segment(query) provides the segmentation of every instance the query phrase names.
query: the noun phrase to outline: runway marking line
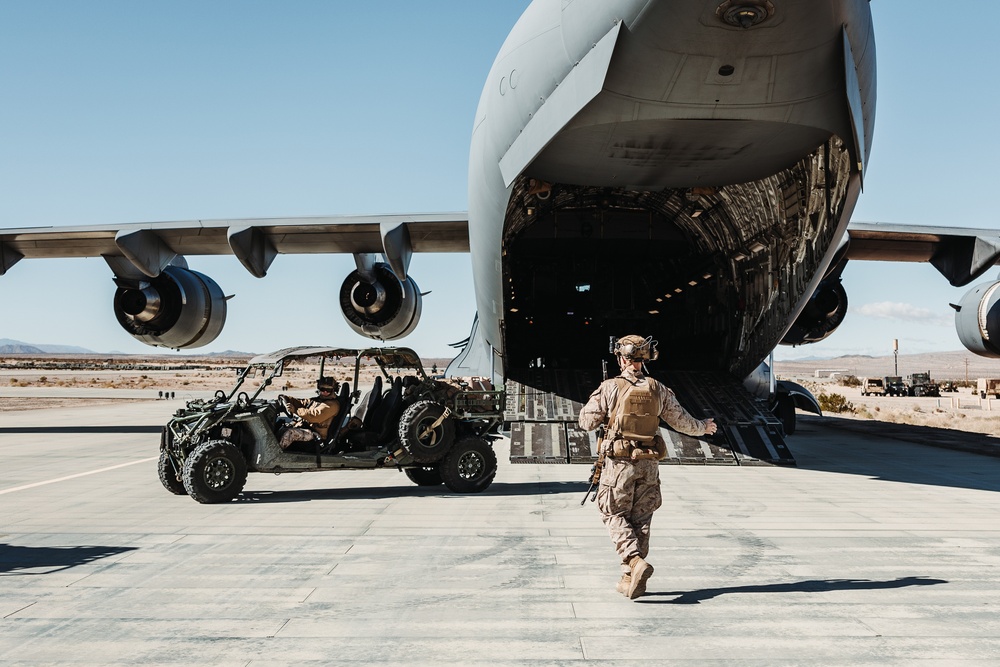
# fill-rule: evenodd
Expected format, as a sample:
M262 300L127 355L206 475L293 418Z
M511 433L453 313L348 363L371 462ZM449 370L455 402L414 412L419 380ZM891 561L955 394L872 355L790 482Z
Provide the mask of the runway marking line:
M73 479L109 471L129 466L159 460L157 456L104 468L75 474L68 476L20 486L7 489L0 490L0 495L6 494Z

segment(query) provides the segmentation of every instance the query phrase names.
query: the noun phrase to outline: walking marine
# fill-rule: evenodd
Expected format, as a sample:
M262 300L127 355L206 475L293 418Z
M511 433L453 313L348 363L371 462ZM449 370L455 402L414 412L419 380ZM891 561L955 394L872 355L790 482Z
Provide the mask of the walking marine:
M620 376L604 381L592 394L579 415L579 427L589 431L605 426L604 435L599 443L599 462L602 462L597 497L598 507L621 561L622 575L616 589L631 600L643 595L654 568L645 560L649 551L650 527L653 514L662 504L659 476L658 461L666 457L666 445L659 433L659 423L661 419L676 430L694 436L715 434L717 427L713 419L697 420L678 403L672 390L645 374L642 362L657 360L656 340L631 334L614 341L612 350L619 360Z

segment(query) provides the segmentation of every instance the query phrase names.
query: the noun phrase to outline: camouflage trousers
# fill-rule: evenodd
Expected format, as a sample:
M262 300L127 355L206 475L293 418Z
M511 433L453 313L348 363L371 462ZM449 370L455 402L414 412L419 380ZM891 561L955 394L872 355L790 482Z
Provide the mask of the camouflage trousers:
M303 428L291 427L285 429L282 433L279 441L279 445L282 450L287 450L293 444L297 442L310 442L317 439L317 434L309 428Z
M659 476L658 460L637 460L607 458L603 467L597 497L598 507L622 563L622 573L630 573L629 561L636 556L646 557L649 551L650 527L653 514L662 504Z

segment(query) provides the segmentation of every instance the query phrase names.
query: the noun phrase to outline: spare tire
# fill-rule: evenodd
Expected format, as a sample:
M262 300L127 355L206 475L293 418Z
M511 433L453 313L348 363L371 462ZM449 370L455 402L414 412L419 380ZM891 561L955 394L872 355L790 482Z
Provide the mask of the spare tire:
M455 422L449 418L440 419L445 410L443 406L431 400L421 400L406 408L401 417L399 427L399 438L404 448L417 463L433 463L439 461L447 454L454 442L455 434Z

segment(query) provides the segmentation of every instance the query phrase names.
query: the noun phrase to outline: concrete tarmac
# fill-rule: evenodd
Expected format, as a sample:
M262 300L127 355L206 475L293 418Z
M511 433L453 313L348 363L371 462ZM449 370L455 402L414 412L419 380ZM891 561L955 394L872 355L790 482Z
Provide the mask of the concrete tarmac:
M0 665L580 665L1000 665L1000 459L836 430L810 419L789 442L799 467L661 467L664 505L654 519L650 561L656 568L646 596L629 602L614 590L619 573L614 551L593 503L581 508L586 466L508 465L502 441L498 479L484 494L465 496L415 486L395 470L271 475L251 474L244 494L233 504L205 505L165 492L156 477L157 427L178 404L153 401L110 406L0 413Z

